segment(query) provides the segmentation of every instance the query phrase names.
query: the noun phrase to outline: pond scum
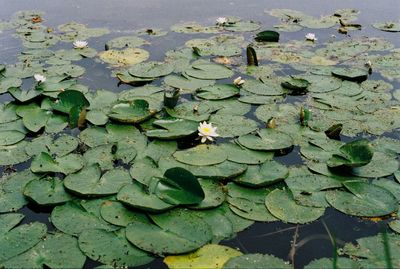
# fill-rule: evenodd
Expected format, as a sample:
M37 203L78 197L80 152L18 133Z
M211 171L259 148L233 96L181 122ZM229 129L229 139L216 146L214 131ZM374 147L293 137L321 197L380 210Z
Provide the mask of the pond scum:
M235 249L217 244L222 240L231 238L255 222L309 223L320 218L328 207L359 218L375 218L390 226L391 232L358 239L356 243L347 243L332 257L313 261L304 268L400 268L400 221L397 216L400 201L399 142L394 131L400 127L400 90L393 87L400 79L400 50L384 38L366 37L351 37L351 33L370 26L356 24L358 11L351 9L336 10L333 14L316 18L295 10L277 9L265 11L281 22L268 31L261 31L265 26L235 17L218 18L216 25L206 26L191 22L172 26L171 31L189 38L183 47L166 52L164 61L149 61L150 40L161 38L170 33L161 29L142 30L107 41L104 51L97 51L89 46L98 37L109 34L106 28L93 28L74 22L61 25L56 29L45 27L41 12L31 11L18 12L11 20L0 22L2 34L11 32L22 42L23 48L16 63L0 65L0 94L13 101L0 104L0 163L4 171L0 183L0 268L82 268L87 258L103 263L103 268L144 265L159 257L171 268L293 268L289 262L267 254L244 254ZM117 82L133 85L131 89L118 92L89 89L78 80L86 71L79 63L85 57L108 65ZM50 221L56 230L48 232L45 223L35 222L19 225L25 216L17 211L29 204L51 211ZM289 155L295 151L301 154L302 163L294 166L285 165L273 157ZM279 34L302 30L311 31L304 39L279 42ZM377 29L398 35L400 25L394 21L372 24ZM323 42L312 30L336 27L339 33ZM198 136L199 123L203 123L201 133L209 131L213 142ZM27 169L15 172L14 165L20 164ZM52 50L52 46L63 43L64 49Z

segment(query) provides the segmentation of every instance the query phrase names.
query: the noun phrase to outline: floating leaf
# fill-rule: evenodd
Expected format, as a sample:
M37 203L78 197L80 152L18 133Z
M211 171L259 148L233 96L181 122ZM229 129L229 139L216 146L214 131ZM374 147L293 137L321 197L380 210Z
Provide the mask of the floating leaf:
M250 149L257 150L276 150L288 148L292 146L293 144L292 138L288 135L284 133L277 131L274 129L263 129L257 132L257 136L249 134L249 135L240 136L237 141L243 146Z
M124 229L115 232L98 229L90 229L82 232L79 236L79 247L89 258L111 266L119 267L128 266L139 266L151 262L153 258L143 251L130 244L125 237Z
M156 112L149 110L149 105L147 101L139 99L132 102L122 102L117 104L112 107L110 112L108 115L111 119L122 122L127 123L138 123L145 120L150 117Z
M164 258L164 261L170 269L199 268L219 269L230 259L234 257L242 255L241 252L229 247L220 245L214 245L210 244L204 246L200 248L196 251L192 253L187 254L178 256L168 256Z
M204 200L205 196L204 192L196 177L188 171L179 167L171 168L165 171L164 176L158 180L155 190L156 193L159 198L168 203L176 205L183 204L198 204Z
M372 160L374 152L371 145L368 140L364 139L357 140L347 143L339 148L341 154L335 154L329 159L328 164L329 167L335 167L343 165L349 167L359 167L363 166L367 164Z
M206 244L212 237L212 233L210 228L206 222L192 214L185 213L185 210L174 210L166 213L155 215L151 215L151 218L155 224L139 222L135 221L128 225L126 229L126 236L128 240L136 246L142 249L158 255L163 254L178 254L192 251Z
M101 60L112 65L117 66L127 66L143 62L149 58L149 53L145 50L137 48L125 48L127 49L119 50L109 50L99 53L99 56Z
M283 165L278 162L271 160L272 161L267 161L260 165L254 165L248 166L246 172L239 176L233 179L237 183L248 186L253 187L259 187L273 184L284 179L288 176L288 171L287 167Z
M246 254L235 257L231 258L224 264L223 269L236 268L250 269L254 268L271 269L276 268L287 269L292 268L288 262L278 258L272 255L266 254Z
M290 191L276 189L268 194L265 201L265 205L271 214L285 222L292 223L305 223L313 221L321 217L324 213L324 208L319 208L304 206L297 204L294 199Z
M329 204L338 210L350 215L370 217L375 217L387 215L398 210L398 204L397 200L392 193L385 189L376 185L363 182L350 181L344 183L345 187L351 192L347 192L336 190L328 191L326 194L326 198Z
M259 42L278 42L279 40L279 33L275 31L267 30L268 31L263 31L256 34L255 40Z
M223 149L218 146L214 145L198 145L198 146L186 150L178 151L173 154L174 158L178 161L186 164L198 166L203 166L216 164L221 163L227 159L227 156Z
M158 129L150 130L146 132L146 136L155 138L164 139L175 139L185 137L193 134L197 132L198 122L181 119L172 119L170 120L157 120L153 122L153 125L163 128L164 129Z
M86 167L79 172L75 174L71 174L67 176L64 180L64 186L70 191L79 195L86 196L105 196L118 193L119 190L125 185L131 183L131 178L127 170L119 169L112 169L101 175L101 171L99 165L92 165Z
M46 206L51 205L55 205L64 203L68 201L72 200L72 196L65 191L62 181L56 178L52 177L42 178L33 180L28 183L25 187L23 191L24 195L36 202L37 204Z

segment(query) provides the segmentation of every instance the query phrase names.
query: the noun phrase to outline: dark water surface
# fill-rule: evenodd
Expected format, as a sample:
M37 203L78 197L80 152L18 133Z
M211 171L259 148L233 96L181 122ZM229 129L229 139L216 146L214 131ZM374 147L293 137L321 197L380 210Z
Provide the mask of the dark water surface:
M263 29L271 29L273 24L277 24L277 19L263 12L273 8L287 8L299 10L314 16L331 13L337 8L355 8L361 11L357 23L363 24L363 31L350 33L354 35L363 35L383 37L400 47L400 35L379 31L369 25L374 22L389 20L398 21L400 12L400 0L375 1L345 0L338 1L294 0L265 1L259 0L238 1L226 0L170 0L166 1L158 0L120 0L116 1L104 0L87 0L83 1L71 0L64 1L44 0L0 0L0 20L8 20L16 11L33 9L44 11L45 25L52 27L72 21L86 24L91 27L106 27L112 31L110 35L90 40L90 46L98 50L104 50L104 42L116 36L120 36L138 29L155 27L169 30L170 26L179 22L192 21L212 25L217 17L233 15L262 22ZM377 234L384 225L343 214L329 207L321 219L310 224L304 225L285 224L281 222L269 223L257 223L248 229L238 234L236 238L221 243L240 249L243 253L268 253L293 262L295 268L301 268L312 260L322 257L332 257L333 249L324 222L335 237L339 246L361 237ZM80 82L93 90L102 88L118 92L132 87L125 85L117 86L118 80L111 77L111 73L107 66L95 62L91 59L84 59L79 64L86 68L86 72ZM152 39L151 48L147 47L151 54L150 60L162 60L166 51L183 45L186 40L194 38L201 38L203 34L193 35L183 35L170 32L166 37ZM19 41L4 33L0 37L0 63L13 63L21 49ZM54 229L48 221L49 213L40 208L26 207L19 211L26 216L24 222L38 221L48 223L50 230ZM297 149L287 155L276 159L289 165L302 163ZM305 29L295 33L281 33L281 42L292 39L302 39L309 30ZM331 29L312 30L323 43L332 34L337 34L335 27ZM138 268L166 268L160 258L152 263ZM0 99L1 103L10 99L4 94ZM88 261L86 268L94 267L96 263ZM399 139L398 132L390 135ZM18 168L27 167L26 163ZM252 34L245 33L245 37Z

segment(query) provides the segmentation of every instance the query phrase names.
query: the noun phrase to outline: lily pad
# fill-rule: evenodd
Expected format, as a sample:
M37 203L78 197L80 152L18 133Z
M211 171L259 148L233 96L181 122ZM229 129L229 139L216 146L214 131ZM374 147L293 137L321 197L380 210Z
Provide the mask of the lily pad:
M351 215L369 217L375 217L387 215L398 210L398 204L397 200L393 194L387 190L374 184L358 181L351 181L343 183L350 192L346 192L337 190L328 191L326 194L326 198L329 204L338 210L347 214Z
M297 224L307 223L313 221L317 219L323 215L325 210L324 208L319 208L304 206L297 204L294 199L290 191L276 189L268 194L265 201L265 204L271 214L285 222L292 223L299 223Z
M235 96L239 94L239 90L236 86L228 84L217 84L215 85L203 87L197 90L195 95L203 99L210 100L220 100L229 98Z
M223 265L222 269L237 268L249 269L253 268L266 269L271 269L276 268L287 269L292 268L288 262L278 258L272 255L266 254L247 254L231 258Z
M54 234L48 234L45 239L28 251L7 261L3 265L7 268L79 268L83 267L86 259L78 247L77 239L65 234L59 233Z
M73 199L71 195L65 191L62 181L56 178L52 177L46 177L44 178L36 179L29 182L25 187L23 192L25 196L26 196L40 205L45 205L45 206L62 204Z
M176 168L171 168L166 171L165 172L163 177L158 179L155 187L155 191L158 197L164 201L173 205L198 204L204 200L205 196L204 192L196 177L191 173L185 169L178 167L174 167Z
M75 174L71 174L67 176L64 180L64 186L70 191L76 194L83 196L105 196L118 193L118 192L123 186L132 182L132 180L127 170L117 168L108 171L101 176L101 171L99 166L95 164L95 165L88 166L83 169L79 172Z
M126 229L126 236L128 240L136 246L142 249L158 255L165 254L178 254L192 251L206 244L212 237L212 233L210 228L206 222L192 214L188 214L183 210L175 210L157 215L150 215L155 224L148 223L146 224L141 222L135 221L128 225Z
M364 139L357 140L347 143L339 148L341 154L335 154L329 159L328 164L329 167L337 167L343 165L349 167L361 167L368 164L372 160L374 152L371 145L368 140Z
M169 120L156 120L152 124L163 129L158 129L150 130L145 133L148 137L163 139L176 139L188 136L193 134L197 131L198 123L194 121L187 120L181 119L173 119Z
M54 226L59 230L67 234L75 236L79 235L82 232L87 229L103 229L107 231L112 231L117 229L115 227L99 218L94 214L87 211L81 206L75 202L69 202L64 205L58 206L54 208L51 214L51 221Z
M269 152L256 151L250 150L234 143L224 143L220 145L224 148L224 150L228 155L228 160L231 161L239 163L248 164L259 164L263 163L268 160L272 160L273 156L273 153Z
M272 190L265 188L253 189L245 187L240 186L234 183L228 183L227 186L228 191L227 200L229 204L230 209L237 215L244 218L257 221L270 222L277 220L268 210L265 206L265 198Z
M173 72L174 70L174 66L168 63L151 61L147 62L136 64L129 68L128 71L132 76L144 78L153 78L158 77L165 76Z
M234 249L226 246L209 244L204 246L200 248L196 251L188 254L176 256L168 256L164 258L164 261L170 269L201 268L212 268L219 269L230 259L234 257L242 255L240 251Z
M119 267L128 266L139 266L150 262L154 259L149 254L135 247L126 240L124 230L120 230L115 232L98 229L90 229L82 232L79 236L79 247L89 258L111 266Z
M185 70L185 74L191 77L197 78L198 79L202 79L211 80L228 78L232 76L234 74L232 70L224 66L206 62L200 62L192 65L191 68Z
M216 164L221 163L227 159L227 155L221 147L214 145L199 145L195 147L185 150L180 151L176 151L173 155L176 160L182 163L197 166L203 166L212 165Z
M155 112L150 110L148 102L144 100L139 99L132 102L121 102L116 104L112 107L110 113L107 115L112 119L120 122L129 123L138 123L147 119L152 116Z
M258 130L257 135L247 134L249 135L240 136L237 141L243 146L249 149L256 150L262 150L269 151L283 149L291 147L293 145L293 141L291 137L284 133L277 131L273 129L263 129L259 131Z
M147 222L147 216L144 214L137 211L134 211L126 207L121 203L117 201L106 201L102 203L100 212L103 219L112 224L118 226L125 227L134 220Z
M236 183L244 185L251 187L260 187L270 185L285 179L288 175L289 172L286 166L283 165L275 161L271 160L267 161L260 165L252 165L247 168L246 172L239 176L233 179Z
M117 200L129 206L137 208L141 210L152 212L161 212L174 207L174 205L165 202L158 197L155 193L151 193L146 186L144 186L138 183L130 184L124 186L119 192L117 196Z
M26 224L18 226L11 230L7 231L3 234L0 235L0 264L28 250L37 244L46 233L47 229L46 225L38 222L33 222L35 223Z
M137 48L125 48L127 49L119 50L112 50L114 49L109 50L99 53L99 56L101 60L114 66L127 66L143 62L149 58L149 53L145 50Z

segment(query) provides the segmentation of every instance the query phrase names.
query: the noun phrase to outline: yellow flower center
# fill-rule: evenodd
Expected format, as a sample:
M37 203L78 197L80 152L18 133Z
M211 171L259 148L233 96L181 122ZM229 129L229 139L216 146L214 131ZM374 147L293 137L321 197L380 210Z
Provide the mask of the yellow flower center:
M210 133L211 132L211 128L207 127L204 127L203 130L204 133Z

